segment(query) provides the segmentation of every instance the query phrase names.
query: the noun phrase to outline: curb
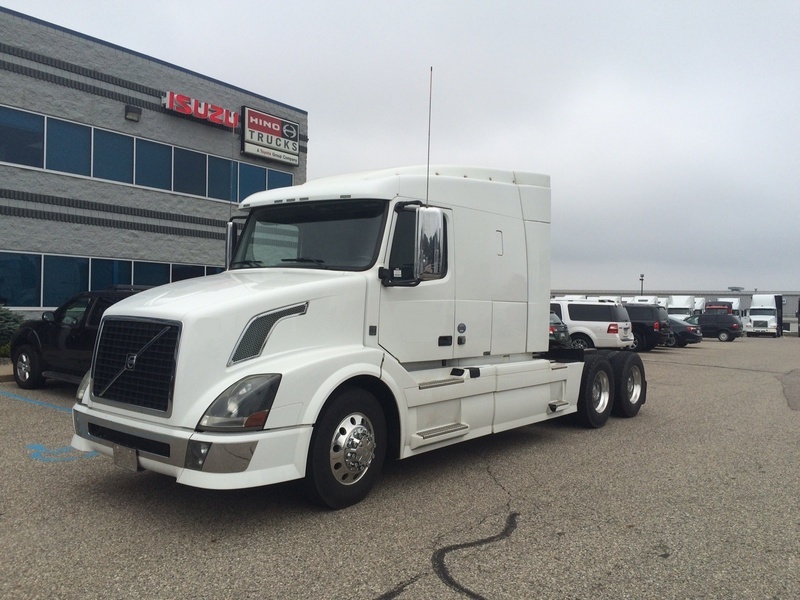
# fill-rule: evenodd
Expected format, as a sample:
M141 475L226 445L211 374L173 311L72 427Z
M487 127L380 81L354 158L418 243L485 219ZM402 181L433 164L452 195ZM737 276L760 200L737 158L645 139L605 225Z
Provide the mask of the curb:
M14 382L13 367L10 359L0 358L0 382Z

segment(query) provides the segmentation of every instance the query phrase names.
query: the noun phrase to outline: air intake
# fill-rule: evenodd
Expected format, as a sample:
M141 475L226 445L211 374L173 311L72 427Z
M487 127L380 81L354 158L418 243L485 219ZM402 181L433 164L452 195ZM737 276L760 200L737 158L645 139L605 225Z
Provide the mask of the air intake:
M272 329L280 320L293 316L305 314L307 307L307 303L298 305L254 317L248 324L237 344L234 352L230 360L229 365L253 358L260 354Z

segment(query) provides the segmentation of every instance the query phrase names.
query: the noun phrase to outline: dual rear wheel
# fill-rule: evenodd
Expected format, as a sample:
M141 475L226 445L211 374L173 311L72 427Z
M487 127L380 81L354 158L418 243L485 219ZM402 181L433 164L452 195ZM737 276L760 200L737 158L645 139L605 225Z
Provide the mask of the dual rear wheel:
M618 416L628 418L636 416L646 400L646 383L643 364L640 358L635 352L606 352L590 355L585 358L578 402L578 417L581 423L588 427L597 428L602 427L612 413Z

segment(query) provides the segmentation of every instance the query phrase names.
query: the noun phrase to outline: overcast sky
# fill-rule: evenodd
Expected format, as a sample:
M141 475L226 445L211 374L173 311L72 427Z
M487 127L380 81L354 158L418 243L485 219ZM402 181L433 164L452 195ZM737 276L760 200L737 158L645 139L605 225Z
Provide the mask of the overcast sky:
M729 286L781 291L800 291L800 3L796 0L650 0L384 1L146 0L131 2L87 0L0 0L0 5L148 55L309 111L308 177L426 162L429 86L433 67L431 162L483 166L547 173L552 177L552 288L639 290L639 275L645 273L644 290L724 290Z

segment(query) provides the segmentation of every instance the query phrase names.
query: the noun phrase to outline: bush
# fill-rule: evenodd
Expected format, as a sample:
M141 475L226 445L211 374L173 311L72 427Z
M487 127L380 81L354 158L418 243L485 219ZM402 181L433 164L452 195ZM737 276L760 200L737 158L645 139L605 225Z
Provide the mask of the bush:
M23 318L4 307L0 306L0 349L4 348L6 345L10 344L11 339L23 322ZM0 354L0 356L8 356L8 354Z
M2 346L0 346L0 358L10 358L10 342Z

